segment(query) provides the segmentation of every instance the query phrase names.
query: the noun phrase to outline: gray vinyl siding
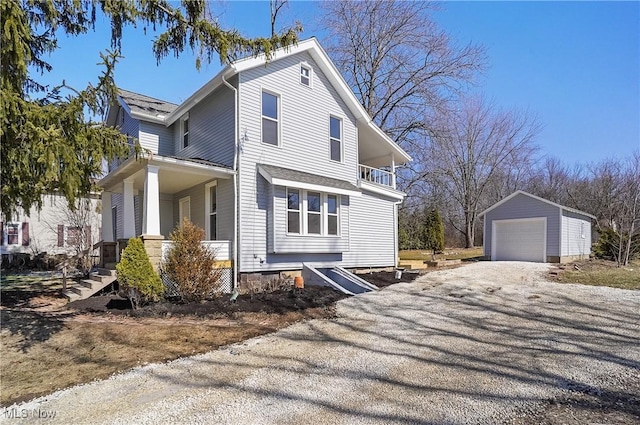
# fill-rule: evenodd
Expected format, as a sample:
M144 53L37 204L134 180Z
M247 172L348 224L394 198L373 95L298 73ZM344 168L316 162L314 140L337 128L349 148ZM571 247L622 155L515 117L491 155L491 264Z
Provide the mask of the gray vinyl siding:
M581 215L567 211L563 211L562 220L562 256L588 255L591 251L591 220Z
M267 254L274 246L269 246L267 235L271 198L269 185L257 172L257 164L269 164L357 183L357 137L355 119L337 93L307 53L299 53L241 73L239 78L240 122L242 145L239 174L240 196L239 208L240 216L240 272L298 268L302 261L319 262L341 260L341 254ZM279 95L280 105L279 125L280 135L280 147L261 143L261 101L263 89ZM331 115L342 118L342 162L330 161L329 120ZM303 60L313 68L313 88L300 84L300 64ZM319 250L326 253L330 249L327 241Z
M169 156L173 155L174 149L174 138L172 129L160 124L150 123L142 121L139 124L139 139L141 147L145 149L148 149L154 154Z
M217 179L217 239L233 241L233 181L230 179ZM209 182L203 184L197 185L174 195L173 212L174 221L177 225L179 218L179 200L185 197L190 197L190 207L191 221L198 226L205 230L208 218L205 203L206 184L211 183Z
M122 124L118 123L120 132L129 136L133 138L139 139L139 135L140 123L123 110L122 112L123 116L123 120ZM109 171L117 168L124 160L116 159L109 164Z
M342 267L386 267L395 265L395 208L393 201L372 193L364 192L361 197L351 197L349 216L351 225L350 240L350 250L344 254Z
M340 196L340 205L338 214L339 230L339 236L301 235L287 235L287 209L286 188L281 186L276 186L273 191L274 195L272 199L273 207L268 209L273 212L273 219L268 220L270 230L268 234L271 243L269 253L341 253L349 250L349 196Z
M547 245L546 252L547 256L560 256L560 208L522 194L519 194L514 197L503 204L486 213L485 217L484 236L484 255L491 256L492 230L492 224L493 220L513 219L543 217L547 217Z
M173 207L174 202L175 202L172 195L163 193L159 193L160 221L160 227L161 233L167 240L175 227L175 223Z
M179 208L180 200L186 197L190 197L190 221L203 229L205 228L205 184L200 184L178 193L174 194L174 208L173 212L175 223L175 225L179 224L180 216Z
M123 216L124 206L123 208L124 202L124 198L123 194L119 193L112 193L111 206L113 207L117 207L116 227L117 233L117 239L123 238L123 231L124 225Z
M142 235L142 227L143 205L143 191L138 195L134 195L134 223L135 235Z
M233 241L233 230L234 222L233 218L234 208L234 202L233 179L217 179L217 236L218 240L226 240Z
M203 159L231 167L234 159L234 136L235 132L234 109L234 91L223 85L217 89L189 111L189 144L188 148L183 148L181 120L177 120L172 126L174 137L175 155L182 157Z

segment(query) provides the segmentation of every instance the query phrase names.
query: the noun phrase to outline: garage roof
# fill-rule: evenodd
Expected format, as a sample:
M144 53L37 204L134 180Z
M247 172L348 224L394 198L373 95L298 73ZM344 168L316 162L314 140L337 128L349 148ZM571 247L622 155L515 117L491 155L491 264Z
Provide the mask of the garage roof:
M588 213L561 205L529 193L521 190L518 190L490 207L479 214L479 216L482 216L510 200L516 196L521 194L556 207L562 210L578 214L594 219L596 219L596 217Z

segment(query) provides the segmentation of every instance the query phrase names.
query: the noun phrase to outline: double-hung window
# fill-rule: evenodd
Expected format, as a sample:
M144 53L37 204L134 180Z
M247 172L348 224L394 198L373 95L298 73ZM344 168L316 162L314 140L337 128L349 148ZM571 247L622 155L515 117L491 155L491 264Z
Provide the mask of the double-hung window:
M215 181L214 183L206 185L205 201L207 202L207 208L206 212L208 217L208 235L209 240L217 240L217 185Z
M300 80L301 84L311 87L311 68L305 65L301 64L300 69Z
M339 207L340 199L338 195L303 190L299 189L287 188L286 196L287 198L287 234L310 235L337 236L339 233Z
M300 191L297 189L293 189L289 188L287 191L287 233L296 234L301 234L301 227L300 223L301 219L300 210Z
M336 117L330 116L330 159L336 161L341 161L342 155L341 156L342 134L342 120Z
M19 232L20 224L18 223L7 223L7 244L10 245L18 245L19 243Z
M188 114L183 117L181 121L182 143L182 148L187 148L189 145L189 116Z
M307 192L307 234L322 234L322 198L320 192Z
M327 196L327 235L338 235L338 196L329 194Z
M262 94L262 142L270 145L279 146L279 97L273 94L263 91Z

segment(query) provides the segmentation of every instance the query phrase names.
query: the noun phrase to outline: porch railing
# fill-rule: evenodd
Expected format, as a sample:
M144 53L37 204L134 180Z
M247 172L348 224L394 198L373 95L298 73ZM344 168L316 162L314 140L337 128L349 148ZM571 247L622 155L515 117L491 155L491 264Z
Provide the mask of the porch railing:
M215 259L218 261L226 261L231 259L231 242L223 240L218 240L214 241L202 241L201 243L205 246L211 251L215 253ZM162 241L162 258L164 259L167 253L173 242L165 240L166 241Z
M360 164L359 165L359 178L365 181L391 187L393 188L395 185L394 173L389 171Z

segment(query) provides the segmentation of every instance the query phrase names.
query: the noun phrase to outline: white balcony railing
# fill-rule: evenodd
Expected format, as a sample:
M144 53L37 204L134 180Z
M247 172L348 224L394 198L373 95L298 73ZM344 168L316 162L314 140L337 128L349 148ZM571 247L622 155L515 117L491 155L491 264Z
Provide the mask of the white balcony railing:
M389 171L368 166L360 164L359 167L359 178L364 181L365 181L395 188L395 178L394 173Z
M202 241L201 243L207 247L211 251L215 253L215 259L218 261L225 261L231 259L231 242L223 240L217 240L213 241ZM164 259L169 248L173 243L172 241L166 241L166 240L162 242L162 258Z

